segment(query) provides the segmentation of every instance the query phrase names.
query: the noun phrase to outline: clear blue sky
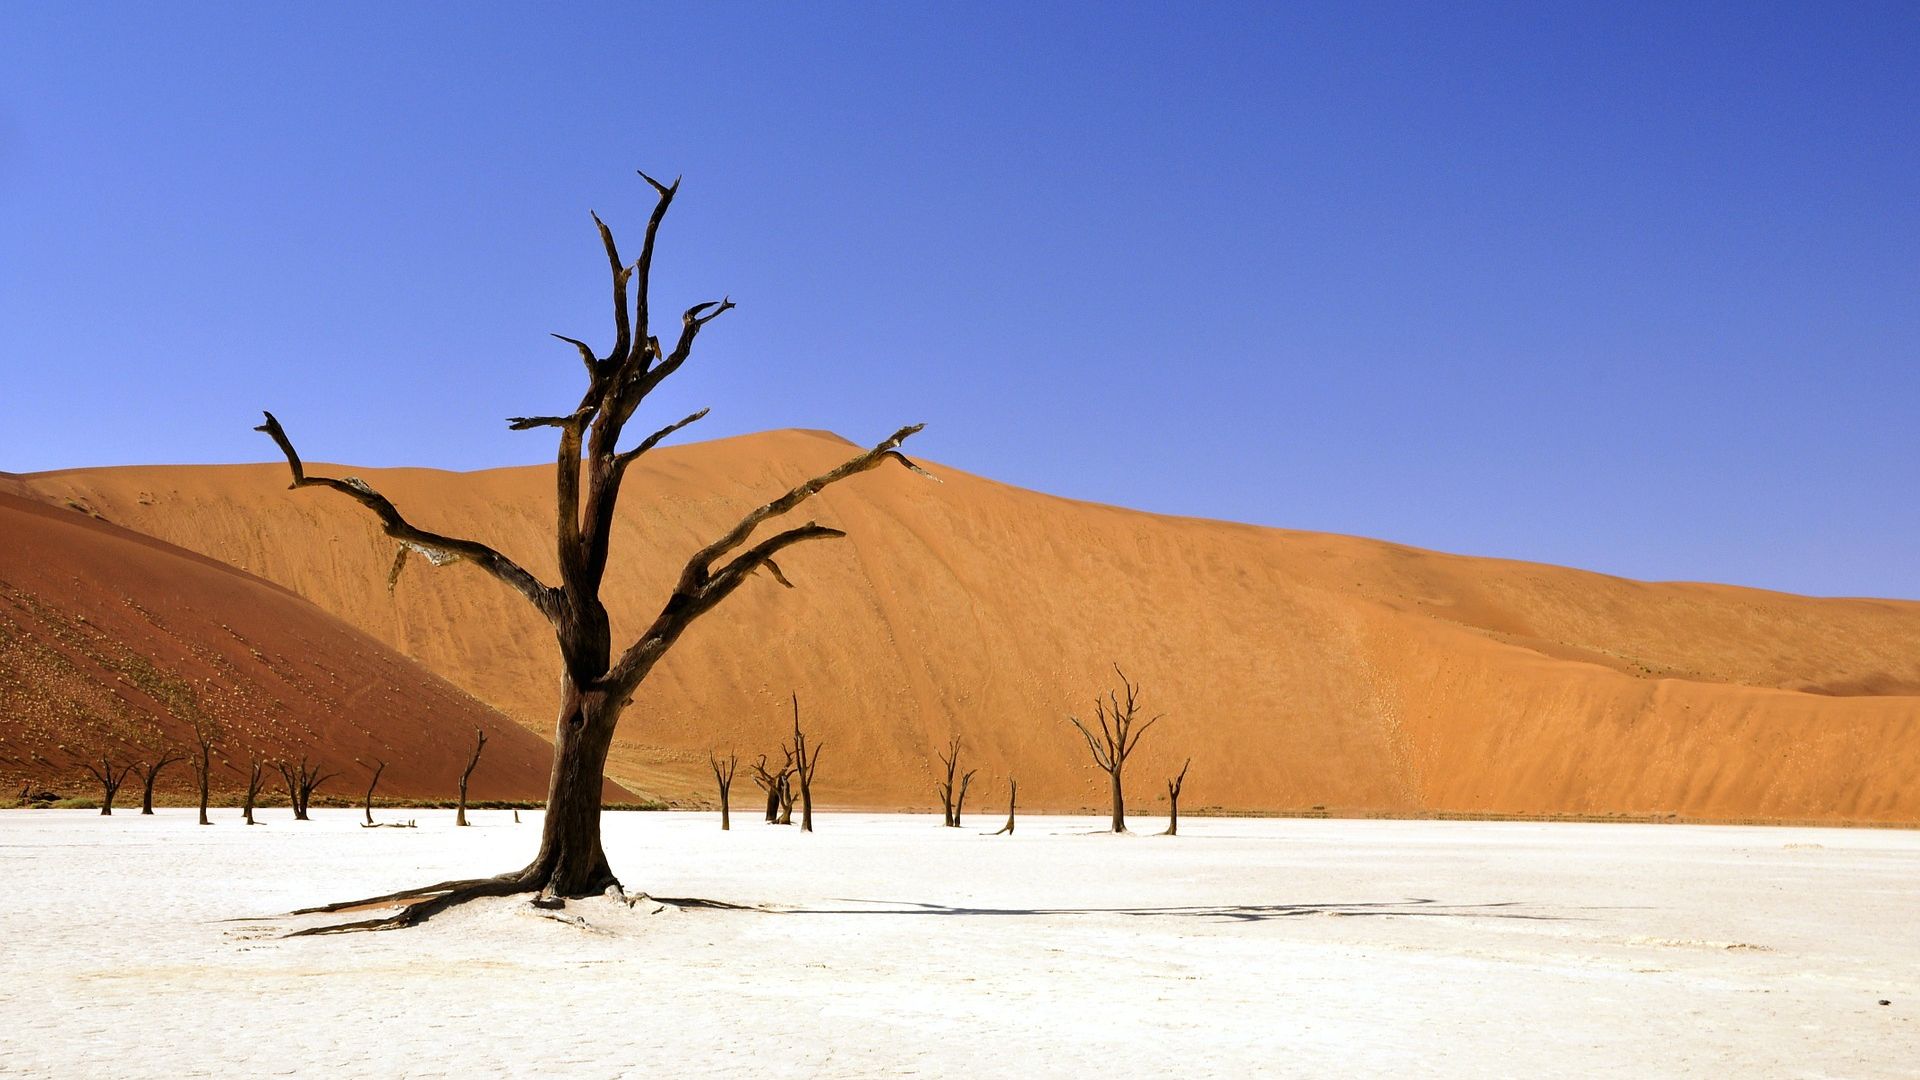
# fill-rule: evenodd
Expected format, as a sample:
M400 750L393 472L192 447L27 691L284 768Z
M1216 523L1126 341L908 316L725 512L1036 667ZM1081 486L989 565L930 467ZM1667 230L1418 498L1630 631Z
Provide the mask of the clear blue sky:
M635 243L652 198L632 169L687 177L662 241L655 296L671 307L730 292L739 302L655 407L662 421L711 403L701 438L788 425L829 428L860 441L923 420L922 455L1029 488L1145 509L1374 536L1445 550L1536 559L1644 578L1718 580L1812 593L1920 597L1920 8L1911 4L1109 5L607 6L563 14L494 4L0 5L0 469L271 459L256 410L275 408L310 458L465 469L546 460L549 436L506 431L503 416L559 410L578 395L578 362L548 331L607 340L605 269L587 209Z

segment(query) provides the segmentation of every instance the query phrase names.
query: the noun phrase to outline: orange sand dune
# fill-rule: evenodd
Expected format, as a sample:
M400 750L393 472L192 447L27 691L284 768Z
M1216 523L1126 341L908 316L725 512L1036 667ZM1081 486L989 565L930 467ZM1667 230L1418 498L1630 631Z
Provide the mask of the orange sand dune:
M954 730L966 737L978 811L1002 804L1009 772L1031 808L1092 808L1105 796L1064 716L1108 685L1114 659L1144 684L1147 707L1168 715L1143 741L1128 785L1136 813L1164 806L1162 779L1190 754L1189 808L1638 815L1920 822L1920 602L1815 599L1718 585L1643 583L1543 565L1444 555L1371 540L1151 515L1050 497L934 466L942 484L889 468L830 489L812 515L851 532L850 540L803 546L781 562L798 589L751 585L689 634L639 694L614 747L613 774L636 791L677 799L707 797L707 750L771 751L782 734L791 689L824 743L818 790L823 802L871 805L928 805L934 752ZM553 640L518 596L464 564L435 570L416 559L390 595L385 578L394 550L362 509L329 492L287 491L284 465L84 469L22 477L21 486L280 582L541 732L548 728L556 679ZM848 455L850 444L824 432L786 431L655 451L630 474L606 591L619 628L631 634L655 611L684 557L755 503ZM552 580L551 468L529 467L461 474L415 469L356 470L423 526L491 541Z
M250 758L296 760L305 752L340 777L320 788L320 796L358 796L369 775L361 763L384 758L380 795L451 798L477 726L491 737L469 792L474 799L544 797L551 754L543 741L419 665L279 587L223 564L68 509L0 492L0 780L9 796L26 783L68 794L100 794L78 765L107 751L117 766L193 745L194 722L211 724L217 738L211 785L225 796L245 787ZM191 768L183 762L162 771L158 789L178 798L193 788ZM269 764L269 796L281 785Z

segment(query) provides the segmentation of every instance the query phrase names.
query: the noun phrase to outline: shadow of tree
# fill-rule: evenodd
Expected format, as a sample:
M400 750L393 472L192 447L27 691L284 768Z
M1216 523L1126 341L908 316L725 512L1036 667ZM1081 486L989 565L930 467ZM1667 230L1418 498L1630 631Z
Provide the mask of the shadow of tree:
M1539 921L1567 921L1568 916L1531 913L1519 909L1521 901L1509 901L1471 904L1445 904L1434 899L1414 897L1396 901L1265 904L1225 904L1116 907L994 907L960 906L911 901L834 898L830 903L861 906L840 907L743 905L695 898L654 897L661 902L683 907L805 915L1029 916L1033 917L1116 915L1132 917L1191 918L1247 922L1303 916L1368 917L1481 918Z

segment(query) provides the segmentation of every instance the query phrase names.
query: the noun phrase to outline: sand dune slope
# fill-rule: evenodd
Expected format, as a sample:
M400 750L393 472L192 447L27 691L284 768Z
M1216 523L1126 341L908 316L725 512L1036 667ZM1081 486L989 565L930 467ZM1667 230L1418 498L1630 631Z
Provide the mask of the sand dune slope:
M828 490L810 516L850 531L851 539L796 548L781 564L797 589L756 582L691 632L639 694L614 750L613 773L635 790L680 799L704 794L707 749L772 750L794 690L825 744L818 788L823 801L869 805L927 805L933 752L955 730L967 738L979 811L1003 804L1007 774L1018 776L1023 805L1093 807L1103 792L1064 716L1112 682L1107 665L1118 659L1167 718L1143 741L1128 790L1138 812L1164 807L1162 778L1193 756L1185 806L1200 808L1684 815L1697 817L1920 821L1920 602L1815 599L1714 585L1642 583L1549 566L1444 555L1375 541L1151 515L1053 498L935 466L940 484L891 468ZM518 597L469 567L412 565L390 595L385 576L394 550L361 509L328 492L287 490L283 465L86 469L24 477L20 486L272 579L388 643L537 730L548 727L555 674L551 635ZM653 614L685 555L760 500L848 455L848 443L824 432L787 431L654 451L630 475L606 591L620 631L632 634ZM459 474L412 469L356 470L427 527L489 540L551 580L551 469L532 467Z
M216 738L212 784L223 795L245 787L249 760L293 760L308 753L340 777L322 786L319 795L356 796L365 789L365 762L386 759L380 795L449 798L477 726L491 739L470 787L473 799L544 797L550 754L542 740L419 665L281 588L217 562L68 509L0 493L0 719L0 778L10 795L26 782L67 794L100 794L79 764L106 751L117 765L192 746L195 723L209 725ZM194 786L185 763L163 770L157 789L181 798ZM119 800L138 804L137 779Z

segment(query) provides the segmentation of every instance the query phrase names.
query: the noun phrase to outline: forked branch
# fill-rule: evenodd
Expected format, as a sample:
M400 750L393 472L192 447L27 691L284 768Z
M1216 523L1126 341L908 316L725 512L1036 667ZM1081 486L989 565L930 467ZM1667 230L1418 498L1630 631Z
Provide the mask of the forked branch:
M385 533L404 544L429 553L468 559L519 592L551 620L557 618L559 608L554 590L542 584L531 574L512 560L484 543L445 535L418 528L405 519L391 501L357 478L340 479L307 475L301 460L280 423L271 412L264 412L265 422L254 429L266 433L277 443L287 459L293 479L289 487L321 486L346 494L368 508L381 520Z

